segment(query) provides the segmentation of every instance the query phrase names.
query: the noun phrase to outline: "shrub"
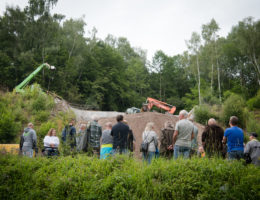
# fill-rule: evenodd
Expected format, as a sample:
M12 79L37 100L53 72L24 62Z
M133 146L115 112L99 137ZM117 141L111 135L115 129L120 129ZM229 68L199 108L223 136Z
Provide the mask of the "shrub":
M260 109L260 90L259 90L256 96L252 98L247 101L247 105L251 111L252 110L255 108Z
M260 199L259 186L260 169L252 165L246 166L241 162L236 161L232 162L219 159L204 159L194 158L190 160L179 159L175 161L161 159L154 161L151 165L147 165L128 157L120 156L106 160L101 160L83 155L79 155L73 158L71 157L60 157L56 159L40 158L35 159L5 156L0 158L0 199L7 199L49 199L152 199L214 199Z
M210 118L213 118L218 119L217 115L216 115L212 112L210 111L210 107L206 105L202 105L202 106L195 107L195 112L194 110L195 116L195 121L202 124L207 125L207 123Z
M245 126L244 109L246 104L245 103L244 99L240 96L235 94L231 94L226 100L224 103L223 110L222 119L224 124L228 125L229 124L229 120L231 116L237 116L239 120L239 127L240 125L243 129Z

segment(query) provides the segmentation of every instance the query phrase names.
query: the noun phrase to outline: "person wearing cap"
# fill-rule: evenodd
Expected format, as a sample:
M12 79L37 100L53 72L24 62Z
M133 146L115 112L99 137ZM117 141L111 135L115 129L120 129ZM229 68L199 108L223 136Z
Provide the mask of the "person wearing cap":
M255 166L260 166L260 143L257 139L258 135L255 133L251 133L249 138L250 140L246 145L244 150L244 154L249 156L251 159L251 163L257 165Z
M236 159L238 160L244 157L244 148L243 144L244 140L244 134L242 129L238 127L238 118L235 116L231 116L229 122L230 128L227 128L224 133L223 142L223 144L226 144L227 141L228 151L228 159L231 160Z

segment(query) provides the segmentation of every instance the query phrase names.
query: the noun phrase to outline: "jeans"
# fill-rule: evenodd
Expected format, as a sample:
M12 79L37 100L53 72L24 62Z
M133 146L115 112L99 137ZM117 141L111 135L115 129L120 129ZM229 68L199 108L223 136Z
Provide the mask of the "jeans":
M176 159L181 156L186 159L189 158L190 152L190 148L188 147L181 146L175 145L174 148L174 159Z
M27 150L23 150L23 155L29 157L31 157L32 159L33 155L33 149L29 149Z
M120 154L128 154L129 152L127 148L122 148L124 149L112 149L111 153L113 154L111 155Z
M143 161L147 161L149 165L151 162L155 157L155 152L150 152L144 153L145 152L142 153Z
M236 160L242 159L244 155L243 151L230 151L232 152L228 152L228 158L229 160L238 159Z

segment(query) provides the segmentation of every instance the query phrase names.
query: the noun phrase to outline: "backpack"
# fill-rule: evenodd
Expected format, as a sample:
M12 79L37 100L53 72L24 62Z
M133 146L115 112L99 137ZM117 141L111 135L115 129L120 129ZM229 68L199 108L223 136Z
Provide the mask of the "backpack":
M146 142L146 138L149 136L147 135L141 144L140 148L140 152L147 153L148 151L149 145L153 140L153 138L150 142Z

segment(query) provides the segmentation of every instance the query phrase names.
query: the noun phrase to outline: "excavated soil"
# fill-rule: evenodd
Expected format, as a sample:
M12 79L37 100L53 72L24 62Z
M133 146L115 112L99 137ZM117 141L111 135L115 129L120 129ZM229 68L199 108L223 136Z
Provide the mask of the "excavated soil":
M136 139L135 143L136 147L134 153L135 157L141 158L141 154L139 148L142 141L142 134L147 123L150 122L154 122L155 126L155 131L160 138L161 133L161 129L163 128L166 121L170 121L175 127L175 125L178 120L178 116L168 114L164 114L153 112L143 112L145 113L140 113L124 115L124 119L127 120L129 126L132 130L135 138ZM112 117L108 118L100 118L99 123L102 127L104 130L106 122L111 122L116 125L116 119L115 117ZM201 136L204 129L204 126L200 124L196 123L194 123L198 128L199 131L198 136L198 142L200 146L201 144Z

